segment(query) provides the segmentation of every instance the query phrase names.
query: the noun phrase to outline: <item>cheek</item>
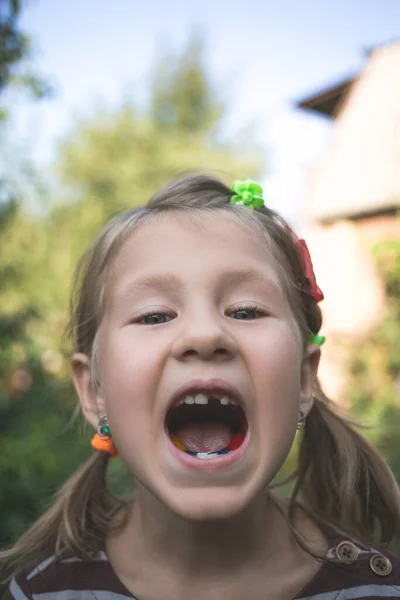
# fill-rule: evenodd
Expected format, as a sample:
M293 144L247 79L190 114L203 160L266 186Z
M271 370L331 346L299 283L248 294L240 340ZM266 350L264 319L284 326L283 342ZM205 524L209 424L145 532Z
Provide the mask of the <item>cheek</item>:
M252 362L254 366L258 371L258 375L257 379L268 381L270 385L284 387L293 385L299 389L300 382L301 362L301 350L295 333L292 328L286 323L282 321L275 321L263 335L257 334L254 339L252 345L254 349L253 354Z
M136 434L140 432L141 427L149 428L156 392L157 374L160 369L160 357L155 350L133 338L128 328L109 336L101 351L100 372L100 379L110 425L115 432L134 429Z
M290 436L293 429L296 425L300 395L300 368L301 364L297 339L290 328L278 324L272 336L265 336L258 346L258 351L254 357L253 380L256 384L256 395L258 399L259 427L259 433L268 431L270 439L278 440L280 435L285 435L285 431Z
M162 358L160 354L160 340L157 340L157 336L143 336L133 335L131 328L127 327L109 335L106 342L103 346L101 355L103 359L102 364L104 368L103 378L106 379L109 391L127 388L132 391L151 382L153 374L159 367Z
M253 376L253 380L257 382L256 396L257 400L256 413L252 429L255 445L258 449L266 484L270 483L282 467L289 453L295 439L300 395L300 376L299 353L297 341L293 334L289 335L283 330L280 335L272 344L265 342L258 357L257 372Z

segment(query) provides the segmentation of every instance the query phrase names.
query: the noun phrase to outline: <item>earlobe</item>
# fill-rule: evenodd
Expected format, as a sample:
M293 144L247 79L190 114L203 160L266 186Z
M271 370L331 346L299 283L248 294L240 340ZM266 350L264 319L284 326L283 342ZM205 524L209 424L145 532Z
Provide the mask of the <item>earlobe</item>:
M313 394L321 352L320 347L314 344L309 344L306 349L304 355L301 370L301 382L300 405L300 409L304 416L306 417L310 411L313 405Z
M75 389L79 398L82 412L86 420L95 428L97 428L100 416L104 411L104 402L99 392L94 384L90 358L86 355L82 353L75 353L71 360L71 365L72 377Z

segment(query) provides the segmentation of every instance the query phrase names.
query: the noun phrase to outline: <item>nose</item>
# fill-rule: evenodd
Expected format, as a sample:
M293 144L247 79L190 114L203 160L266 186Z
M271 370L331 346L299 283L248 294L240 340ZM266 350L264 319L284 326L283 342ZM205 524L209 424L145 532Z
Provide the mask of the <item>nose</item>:
M232 359L237 353L237 344L235 339L230 332L227 325L223 322L223 318L218 315L208 315L199 314L186 318L172 346L172 353L175 358L179 360L184 360L199 359L207 361L224 361Z

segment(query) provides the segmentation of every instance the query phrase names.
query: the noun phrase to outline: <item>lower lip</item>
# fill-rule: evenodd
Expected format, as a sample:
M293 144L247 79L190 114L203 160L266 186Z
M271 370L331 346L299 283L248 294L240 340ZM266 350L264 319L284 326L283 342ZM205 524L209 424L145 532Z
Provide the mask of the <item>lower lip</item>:
M166 432L166 437L168 449L176 460L183 466L203 471L222 469L226 468L236 463L242 459L245 453L249 440L248 432L241 446L237 449L230 452L211 459L199 459L178 449L172 442L167 431Z

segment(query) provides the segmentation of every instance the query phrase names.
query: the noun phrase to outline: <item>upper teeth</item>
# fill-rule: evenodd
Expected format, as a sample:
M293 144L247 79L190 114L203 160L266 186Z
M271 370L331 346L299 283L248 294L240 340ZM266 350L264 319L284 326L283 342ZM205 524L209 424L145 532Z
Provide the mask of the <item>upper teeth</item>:
M208 404L209 398L205 394L199 393L195 395L188 395L178 401L175 406L179 406L183 404L187 404L189 405L193 404L204 405ZM219 398L221 405L227 406L228 404L237 405L237 402L231 399L227 396L223 396Z

